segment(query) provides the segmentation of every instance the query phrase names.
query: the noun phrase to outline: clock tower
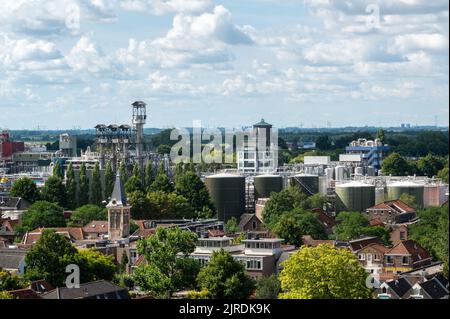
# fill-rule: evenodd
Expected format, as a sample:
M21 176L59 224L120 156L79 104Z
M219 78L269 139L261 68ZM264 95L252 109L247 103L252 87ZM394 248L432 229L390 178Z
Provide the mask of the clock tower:
M130 234L130 211L131 207L127 203L126 195L119 174L117 174L112 194L109 202L106 207L108 211L108 239L114 241L122 239L128 237Z

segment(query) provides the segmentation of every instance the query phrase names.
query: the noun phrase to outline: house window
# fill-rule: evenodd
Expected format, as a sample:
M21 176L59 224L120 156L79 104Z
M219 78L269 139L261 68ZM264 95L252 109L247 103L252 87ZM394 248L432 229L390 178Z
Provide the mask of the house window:
M402 241L406 240L406 232L405 231L401 231L400 234L400 240Z
M359 254L358 257L359 260L365 260L365 254Z
M376 261L380 261L380 254L374 254L374 260Z
M252 224L252 228L253 230L257 229L257 225L256 221L253 221Z
M404 265L408 265L409 264L409 260L408 256L403 256L402 259L402 264Z
M393 256L386 256L386 263L388 264L392 264L394 263L394 259Z
M385 294L387 293L387 288L385 287L382 288L382 293Z

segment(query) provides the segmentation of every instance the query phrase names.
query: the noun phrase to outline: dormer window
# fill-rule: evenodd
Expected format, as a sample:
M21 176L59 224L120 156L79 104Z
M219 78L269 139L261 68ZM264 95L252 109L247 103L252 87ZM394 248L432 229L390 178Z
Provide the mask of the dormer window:
M402 264L404 265L408 265L409 264L409 260L408 256L403 256L402 259Z

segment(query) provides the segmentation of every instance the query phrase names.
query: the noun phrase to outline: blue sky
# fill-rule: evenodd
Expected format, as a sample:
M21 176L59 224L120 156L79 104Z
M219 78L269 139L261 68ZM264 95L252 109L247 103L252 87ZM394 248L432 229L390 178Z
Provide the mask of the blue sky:
M92 127L99 123L130 123L130 104L136 100L145 100L149 106L148 127L191 126L193 120L201 120L204 126L220 126L237 127L254 123L262 117L277 126L326 127L328 122L334 127L353 125L397 126L401 123L433 124L437 115L439 125L448 125L448 87L449 83L448 48L448 1L364 0L357 1L335 0L248 0L242 1L180 0L1 0L0 5L0 128L16 129Z

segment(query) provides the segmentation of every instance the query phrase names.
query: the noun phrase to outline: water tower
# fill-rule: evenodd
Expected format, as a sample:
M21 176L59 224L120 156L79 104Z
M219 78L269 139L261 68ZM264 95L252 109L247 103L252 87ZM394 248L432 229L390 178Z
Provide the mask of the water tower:
M143 142L143 134L144 126L146 122L146 104L142 101L137 101L132 104L133 110L133 115L132 122L134 127L136 139L136 159L137 159L141 174L141 178L143 177L144 169L144 165Z

